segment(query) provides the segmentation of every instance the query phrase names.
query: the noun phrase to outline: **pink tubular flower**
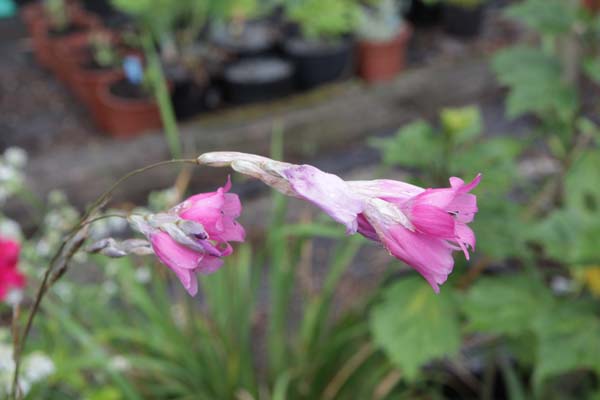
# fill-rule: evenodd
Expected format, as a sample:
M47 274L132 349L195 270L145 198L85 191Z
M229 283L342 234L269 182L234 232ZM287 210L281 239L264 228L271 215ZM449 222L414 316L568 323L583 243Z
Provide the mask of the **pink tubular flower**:
M361 222L359 230L364 236L381 242L392 255L413 267L427 280L435 292L439 292L439 285L444 283L452 271L454 263L452 256L453 251L462 249L468 261L469 257L468 248L475 249L475 234L466 224L472 221L477 210L476 196L468 193L479 184L481 177L479 174L471 183L465 185L461 178L450 178L451 188L427 189L410 197L378 197L374 192L374 197L368 201L364 211L359 217Z
M235 170L258 178L283 193L304 199L316 205L338 222L344 224L349 235L358 232L369 239L379 242L394 256L417 270L438 293L440 284L444 283L454 267L452 252L461 249L469 260L468 248L475 249L475 235L468 226L477 211L476 196L468 193L480 183L480 174L469 185L455 177L450 178L450 188L426 189L402 182L390 180L356 181L345 181L335 175L326 173L310 165L295 165L276 161L263 157L241 153L225 152L205 153L198 158L201 164L212 166L230 166Z
M219 269L223 263L222 257L229 255L234 251L228 241L243 242L245 237L245 230L235 219L241 215L241 204L236 194L227 193L231 187L229 179L227 184L215 192L199 194L190 197L165 214L158 214L151 216L145 221L136 221L139 230L147 236L154 252L161 262L174 271L184 287L190 295L194 296L198 289L196 273L206 274L211 273Z
M17 267L19 258L20 246L17 242L0 237L0 301L3 301L11 290L18 289L24 287L26 280L24 275L18 271Z

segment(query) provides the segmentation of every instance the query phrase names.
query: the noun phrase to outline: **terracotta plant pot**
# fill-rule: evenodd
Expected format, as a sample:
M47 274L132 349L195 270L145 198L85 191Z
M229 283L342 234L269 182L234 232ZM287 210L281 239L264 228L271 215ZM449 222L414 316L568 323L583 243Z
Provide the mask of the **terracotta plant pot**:
M69 40L57 44L54 49L55 53L55 58L60 61L57 74L60 79L65 82L71 91L79 98L79 92L75 85L74 79L82 69L82 65L91 58L90 41L92 31L82 35L77 35ZM117 36L113 33L104 29L94 30L94 31L108 36L113 44L117 42Z
M358 61L359 73L361 77L368 82L379 82L388 81L392 79L405 68L405 56L407 44L412 34L412 27L406 24L402 30L392 40L386 41L359 41L358 46Z
M78 63L85 61L86 57L85 50L89 42L90 35L89 31L68 36L50 45L50 50L52 54L52 68L58 79L67 85L72 90L72 85L71 83L73 75L78 67Z
M43 6L39 1L22 7L20 13L21 17L26 25L32 40L35 58L40 65L45 68L49 68L53 62L50 46L50 41L48 37L48 23ZM98 19L86 13L76 4L69 4L68 12L72 19L77 21L81 20L94 25L98 24Z
M72 16L72 26L76 27L74 32L62 34L53 34L46 19L43 15L39 18L33 16L31 29L32 35L32 42L36 59L41 66L52 69L55 73L61 73L55 70L62 60L55 54L58 46L67 46L71 44L68 42L78 35L82 35L89 30L100 26L100 22L98 18L82 11L80 8L74 7L70 13ZM77 38L75 42L83 39Z
M32 3L22 6L20 10L20 16L26 27L28 31L30 36L33 36L34 30L34 26L45 18L42 3Z
M100 69L86 68L80 64L73 70L73 74L71 80L71 87L75 95L84 105L88 110L91 117L95 123L100 129L104 130L108 129L104 121L99 95L100 91L111 83L123 78L123 72L117 68Z
M126 98L115 95L113 90L116 85L124 80L121 79L101 83L97 90L98 100L97 109L92 111L100 121L99 126L107 133L114 137L125 138L140 135L146 131L159 129L162 125L160 114L158 106L152 98Z
M37 20L32 23L31 29L31 33L32 45L34 52L34 56L39 65L45 68L49 68L52 62L52 56L50 52L48 39L47 34L47 26L44 20Z
M600 12L600 0L582 0L582 6L592 13L594 14L598 13L599 10Z
M48 49L50 56L50 67L59 80L67 84L70 70L69 69L72 65L70 58L74 49L80 48L82 43L88 41L90 33L101 26L98 18L82 12L73 18L72 27L70 32L62 33L55 35L52 34L52 30L47 30Z

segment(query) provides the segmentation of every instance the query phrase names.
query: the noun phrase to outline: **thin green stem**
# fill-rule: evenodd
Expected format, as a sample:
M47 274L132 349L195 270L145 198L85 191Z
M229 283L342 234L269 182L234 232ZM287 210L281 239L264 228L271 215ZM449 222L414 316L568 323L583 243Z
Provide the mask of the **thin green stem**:
M166 139L170 150L171 156L176 158L181 157L182 151L182 147L174 110L169 93L167 82L164 74L159 56L156 50L152 36L150 32L146 31L142 36L143 45L148 64L148 68L154 78L152 85L155 97L159 107Z

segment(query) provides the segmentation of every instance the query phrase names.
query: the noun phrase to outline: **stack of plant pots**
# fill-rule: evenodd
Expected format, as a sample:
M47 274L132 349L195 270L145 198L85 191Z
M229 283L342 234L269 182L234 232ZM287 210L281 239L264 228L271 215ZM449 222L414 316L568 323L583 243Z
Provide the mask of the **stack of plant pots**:
M351 16L363 3L341 0L324 3L319 0L303 0L288 10L279 9L270 16L263 15L240 19L236 16L213 20L206 18L198 30L196 25L184 43L156 43L166 77L177 118L184 119L227 103L236 105L275 100L287 96L296 91L309 90L353 75L356 66L361 77L369 83L391 80L403 70L405 62L405 50L412 31L410 24L398 24L398 28L384 38L368 38L356 36ZM91 38L99 35L109 38L110 46L116 50L120 60L133 53L125 45L118 29L108 23L114 16L108 2L97 3L85 0L49 0L22 5L21 15L31 36L36 58L41 66L50 70L89 111L90 116L100 129L113 136L125 137L161 127L159 110L153 96L138 83L133 86L126 78L120 61L106 64L99 61ZM181 15L173 20L173 32L180 33ZM49 12L48 3L62 3L63 8ZM134 24L139 16L129 15ZM157 14L151 8L145 16ZM136 55L144 62L139 50Z
M141 58L141 52L124 47L117 33L102 26L101 19L81 8L77 3L70 3L66 6L69 18L67 26L59 31L52 28L42 3L31 3L21 8L21 15L31 35L35 56L40 65L54 73L86 108L96 125L107 134L117 137L126 137L138 135L145 131L160 128L161 122L158 107L150 94L144 91L132 90L123 82L124 75L120 64L106 65L99 65L94 58L92 47L92 38L95 34L107 37L111 45L118 49L120 58L133 54Z

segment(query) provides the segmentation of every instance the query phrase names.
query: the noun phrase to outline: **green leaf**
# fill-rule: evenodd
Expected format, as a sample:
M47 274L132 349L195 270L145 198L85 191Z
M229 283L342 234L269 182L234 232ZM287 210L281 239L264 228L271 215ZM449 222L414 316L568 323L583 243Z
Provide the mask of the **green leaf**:
M542 311L534 324L535 331L538 337L538 359L534 374L535 383L540 384L546 378L577 369L585 368L600 373L600 321L594 314L592 309L587 304L571 301L565 302Z
M600 249L598 245L598 237L600 237L600 215L585 213L580 210L569 208L556 210L543 220L538 223L529 233L529 239L537 242L544 246L545 252L548 256L565 264L574 265L587 265L600 263Z
M473 332L483 332L516 336L521 335L531 330L531 321L550 299L550 294L536 282L532 281L521 275L514 276L487 278L479 280L470 290L463 301L462 306L468 321L467 329Z
M585 73L586 73L587 77L594 81L596 84L600 84L600 57L591 57L584 60L583 67Z
M509 117L514 118L529 112L541 115L554 114L562 120L572 116L577 104L577 100L574 90L562 81L562 69L558 59L535 48L524 46L514 46L498 52L494 57L492 65L499 81L510 88L506 106Z
M441 124L445 132L449 134L455 143L460 144L470 141L481 135L482 129L482 123L481 114L477 106L469 106L468 107L456 108L449 108L443 109L440 115Z
M584 153L581 157L569 171L565 179L565 207L554 211L534 226L529 234L529 238L543 245L547 255L566 264L577 265L595 264L600 262L600 249L597 244L600 236L600 185L600 151L591 150Z
M581 134L586 135L593 138L598 146L600 146L600 127L596 123L589 119L584 117L580 117L577 121L577 127Z
M585 152L569 171L565 180L566 203L568 207L585 211L591 213L600 213L600 150L591 150Z
M478 204L479 210L471 226L477 236L477 253L485 254L493 259L504 259L513 256L524 255L527 251L524 239L529 228L525 226L520 219L521 207L517 204L501 197L497 197L490 193L483 192L482 194L478 194ZM485 183L485 174L483 180Z
M382 151L383 161L386 165L419 166L429 166L439 161L441 153L441 136L436 134L431 126L427 123L423 121L418 121L405 126L400 129L394 137L383 139L379 138L371 140L370 144Z
M385 352L392 362L398 366L409 380L414 380L422 366L435 359L453 355L458 351L460 344L460 336L458 318L454 303L449 290L443 289L438 296L421 278L411 277L400 281L384 290L384 300L373 309L370 320L371 331L375 342Z
M497 137L473 144L466 148L458 152L451 157L451 168L452 174L469 179L479 173L483 173L483 179L477 191L478 194L488 194L495 197L501 196L508 193L519 181L519 177L516 159L520 154L524 147L523 141L505 137Z
M542 34L561 34L569 31L576 21L577 15L577 9L569 1L559 0L528 0L516 4L508 8L506 14L508 17L516 19Z

